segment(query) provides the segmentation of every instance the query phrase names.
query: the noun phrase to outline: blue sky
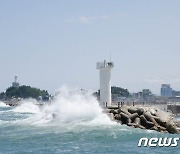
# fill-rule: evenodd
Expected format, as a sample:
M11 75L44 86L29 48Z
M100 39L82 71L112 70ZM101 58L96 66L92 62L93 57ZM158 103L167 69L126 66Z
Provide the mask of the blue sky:
M49 90L52 93L64 84L69 86L95 90L99 89L99 73L96 69L96 61L102 61L105 59L109 60L110 54L115 66L112 72L112 85L120 86L129 89L130 92L136 92L146 88L151 89L153 93L159 94L161 83L170 83L175 90L180 90L180 47L179 43L180 39L180 0L135 0L77 0L31 0L27 1L21 0L0 0L0 91L3 91L11 85L14 75L18 75L18 81L22 84L29 85Z

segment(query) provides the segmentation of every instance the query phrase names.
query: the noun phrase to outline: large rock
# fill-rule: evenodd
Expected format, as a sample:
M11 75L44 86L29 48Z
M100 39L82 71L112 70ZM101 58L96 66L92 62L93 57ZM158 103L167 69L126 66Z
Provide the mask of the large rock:
M122 112L120 113L121 117L121 120L123 124L126 124L131 123L131 120L128 115Z
M102 112L107 113L108 111L108 117L109 115L110 119L115 121L121 124L125 124L131 127L139 128L144 129L148 129L157 131L165 133L169 132L170 133L180 133L180 122L176 121L176 122L173 121L173 117L171 113L169 113L165 112L153 107L139 107L131 106L131 107L124 105L124 106L118 109L112 109Z

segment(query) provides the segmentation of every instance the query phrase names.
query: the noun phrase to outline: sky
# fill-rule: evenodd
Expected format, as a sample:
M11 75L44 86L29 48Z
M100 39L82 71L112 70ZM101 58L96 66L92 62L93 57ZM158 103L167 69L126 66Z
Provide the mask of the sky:
M95 90L99 89L99 73L96 69L96 62L105 60L110 60L110 53L115 66L112 71L112 85L126 88L131 92L137 92L143 89L149 89L155 94L160 94L160 88L162 83L169 83L173 89L180 90L180 16L180 0L174 0L88 0L25 0L0 0L0 92L5 91L7 87L10 87L15 75L18 75L18 81L22 85L28 85L42 89L45 89L52 93L59 89L63 84L72 87Z

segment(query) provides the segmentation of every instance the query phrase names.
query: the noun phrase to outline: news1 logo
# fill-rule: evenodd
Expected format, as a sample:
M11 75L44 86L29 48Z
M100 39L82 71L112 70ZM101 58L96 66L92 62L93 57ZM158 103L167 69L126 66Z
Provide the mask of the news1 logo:
M178 142L180 138L159 138L153 137L155 138L149 138L151 139L145 138L141 138L138 143L138 147L144 146L145 147L149 146L150 147L158 147L156 146L163 147L174 147L178 146Z

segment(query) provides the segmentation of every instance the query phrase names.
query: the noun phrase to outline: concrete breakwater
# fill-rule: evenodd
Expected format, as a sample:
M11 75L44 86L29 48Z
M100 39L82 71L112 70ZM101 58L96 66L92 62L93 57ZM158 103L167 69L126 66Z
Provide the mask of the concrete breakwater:
M179 104L174 103L176 104L171 103L173 104L167 104L167 109L171 111L172 111L172 113L177 115L180 114L180 104L178 103Z
M163 111L157 108L152 107L132 106L127 106L125 105L119 108L110 108L104 109L104 112L107 113L111 120L115 121L121 124L124 124L131 127L144 129L148 129L166 133L179 134L180 132L180 123L174 120L172 113L166 112Z

